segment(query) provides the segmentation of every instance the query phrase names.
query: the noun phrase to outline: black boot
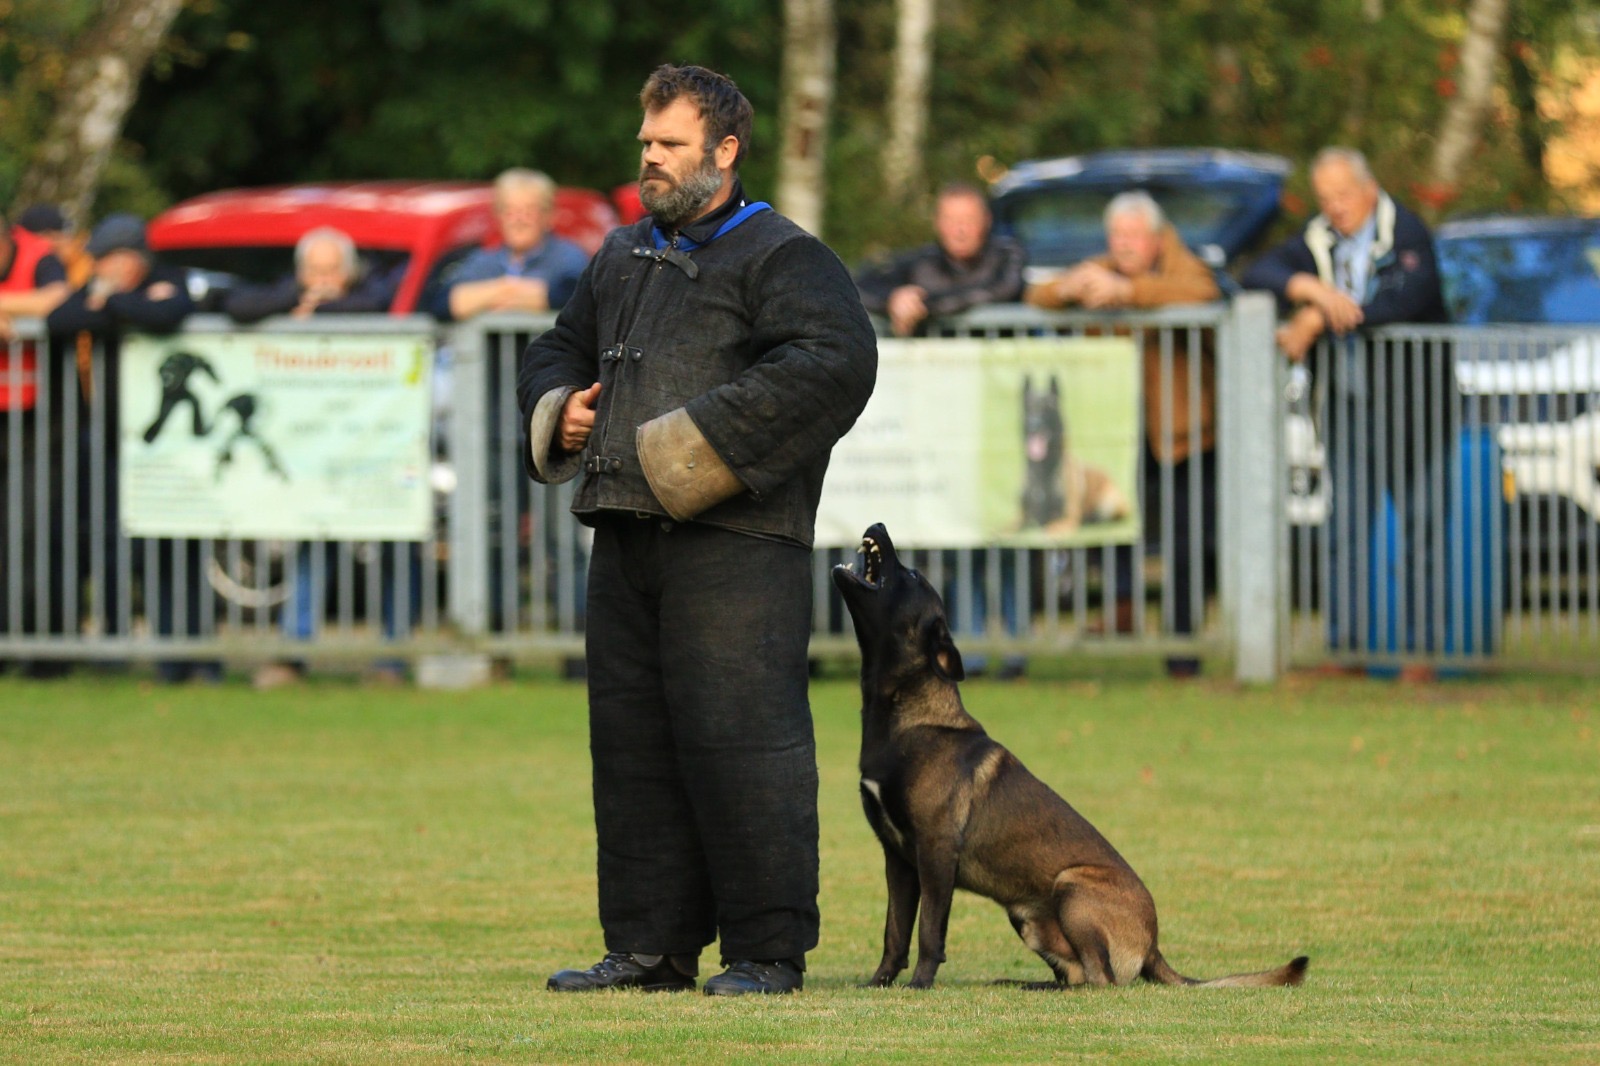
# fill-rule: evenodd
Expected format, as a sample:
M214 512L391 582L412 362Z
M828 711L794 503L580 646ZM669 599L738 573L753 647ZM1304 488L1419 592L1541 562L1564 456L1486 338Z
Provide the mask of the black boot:
M585 970L562 970L551 976L546 984L549 990L563 992L592 991L611 988L637 988L647 991L677 991L694 989L697 964L692 956L670 956L609 952L600 962Z
M726 971L707 980L703 992L708 995L738 996L749 993L768 994L785 994L800 990L803 986L803 968L794 960L734 960Z

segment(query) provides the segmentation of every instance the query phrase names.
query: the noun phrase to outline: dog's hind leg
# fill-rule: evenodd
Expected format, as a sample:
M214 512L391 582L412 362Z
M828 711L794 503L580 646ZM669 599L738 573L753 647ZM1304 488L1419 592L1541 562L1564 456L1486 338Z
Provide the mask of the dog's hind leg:
M1104 867L1077 867L1062 872L1056 879L1055 896L1061 928L1082 967L1085 984L1098 985L1127 983L1139 974L1154 938L1154 911L1147 892L1135 878L1131 884L1121 871Z
M1014 929L1027 947L1038 954L1055 975L1054 982L1026 982L1024 987L1034 990L1053 990L1084 983L1084 972L1071 945L1063 934L1055 914L1024 911L1008 911L1008 917Z
M895 853L885 849L885 867L888 897L883 942L883 956L877 969L868 982L869 986L884 987L892 984L907 965L920 888L917 872L914 866Z

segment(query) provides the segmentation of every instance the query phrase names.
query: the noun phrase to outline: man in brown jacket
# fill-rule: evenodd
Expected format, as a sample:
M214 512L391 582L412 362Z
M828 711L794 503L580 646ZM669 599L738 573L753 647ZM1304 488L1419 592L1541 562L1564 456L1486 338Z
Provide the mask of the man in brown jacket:
M1205 590L1214 585L1215 499L1215 367L1210 332L1201 333L1199 356L1191 361L1186 330L1170 332L1170 388L1163 388L1163 330L1142 329L1144 418L1146 437L1144 467L1145 511L1149 517L1162 513L1163 465L1171 468L1171 497L1164 503L1172 521L1173 634L1194 632L1192 569L1199 562ZM1187 249L1154 200L1141 190L1115 196L1105 210L1108 253L1078 264L1027 289L1023 299L1036 306L1055 309L1075 303L1089 309L1146 309L1172 304L1208 302L1221 296L1213 271ZM1117 629L1124 632L1132 629L1132 551L1117 550ZM1198 671L1198 660L1177 657L1166 662L1173 676L1191 676ZM1190 493L1200 493L1202 514L1197 546L1191 532ZM1160 524L1147 517L1145 529L1159 532Z

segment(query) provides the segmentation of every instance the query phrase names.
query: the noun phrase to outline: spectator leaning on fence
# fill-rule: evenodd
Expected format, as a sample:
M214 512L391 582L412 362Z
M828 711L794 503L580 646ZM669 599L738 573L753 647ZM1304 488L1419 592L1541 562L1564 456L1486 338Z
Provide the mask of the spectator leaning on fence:
M991 235L992 216L983 191L968 184L951 184L939 192L933 221L937 241L895 258L881 266L864 268L856 278L862 301L869 312L888 317L894 335L903 337L923 333L928 319L957 314L983 304L1015 302L1023 293L1024 250L1014 239Z
M384 313L390 308L396 290L393 282L363 274L354 240L341 229L322 227L304 233L295 246L295 275L267 285L235 287L225 299L224 310L238 322L253 323L276 314L305 319L313 315ZM314 637L323 611L324 591L317 586L312 543L302 542L297 548L290 596L283 605L281 622L285 637L306 642ZM409 555L405 549L392 545L381 548L382 596L380 606L385 633L391 637L397 629L397 612L404 606L396 602L398 556ZM257 688L270 689L298 683L305 677L305 662L287 659L266 663L255 671L252 681ZM385 684L404 680L405 663L387 658L373 665L368 678ZM417 569L409 558L404 564Z
M301 236L294 250L295 274L269 284L235 286L224 299L224 311L237 322L253 323L277 314L303 319L314 314L336 314L386 312L393 301L397 285L393 279L363 271L354 240L340 229L322 226Z
M49 564L60 549L60 444L47 444L52 485L37 484L37 440L31 420L43 390L39 375L52 369L42 364L40 348L32 341L15 341L13 318L43 318L69 294L64 268L47 241L19 226L12 229L0 215L0 549L0 592L0 633L10 633L13 599L20 601L19 633L61 632L64 616L61 603L39 602L36 580L42 566L47 573L60 569ZM64 671L62 663L42 660L22 662L19 668L27 677L59 677ZM10 566L12 540L20 541L20 568ZM48 504L47 532L38 530L38 509ZM13 451L11 420L25 420ZM13 507L14 490L20 509Z
M84 239L55 204L34 204L20 212L15 220L17 226L51 242L56 255L65 269L68 282L73 289L87 282L93 268L93 257L87 252Z
M535 313L560 309L572 294L589 258L580 247L550 232L555 206L555 184L545 173L515 167L500 174L495 183L495 213L502 243L497 247L477 249L448 271L443 287L429 307L439 319L460 320L484 313L505 312Z
M1242 287L1274 292L1287 319L1277 332L1277 342L1288 359L1304 360L1321 337L1336 340L1314 372L1324 374L1330 414L1325 427L1335 506L1330 544L1336 570L1328 596L1334 647L1352 651L1358 645L1351 621L1354 606L1340 597L1368 595L1358 582L1357 545L1370 544L1369 530L1355 528L1360 516L1377 520L1384 485L1391 489L1402 543L1401 573L1409 625L1427 618L1426 632L1406 634L1407 650L1438 650L1434 642L1441 628L1428 617L1435 569L1429 555L1439 517L1431 501L1435 489L1447 496L1451 479L1442 477L1440 449L1430 425L1451 424L1456 396L1449 349L1440 340L1379 346L1353 334L1360 329L1396 323L1438 323L1447 321L1432 236L1423 222L1381 188L1360 152L1335 146L1321 151L1311 163L1311 182L1320 210L1301 233L1263 255L1241 277ZM1396 434L1377 414L1379 396L1391 409L1406 412L1406 429ZM1357 488L1365 483L1365 498L1357 502ZM1356 467L1365 465L1367 477L1357 476ZM1424 594L1415 598L1419 575Z
M46 318L49 330L77 353L86 401L104 413L104 451L86 456L88 464L102 464L106 494L104 502L106 541L87 550L102 552L104 587L98 594L110 632L120 633L124 576L118 570L116 543L120 521L117 486L120 367L119 349L124 332L163 334L177 330L195 306L187 290L183 271L154 262L147 245L144 224L136 215L121 213L108 216L93 229L86 248L94 260L92 276ZM157 573L145 573L146 611L157 635L177 636L172 592L178 567L184 567L186 636L201 633L201 594L206 585L200 569L198 542L157 541ZM219 662L166 660L157 663L157 677L164 681L213 680L221 676ZM103 346L102 376L93 379L88 372L89 336ZM81 514L87 516L98 501L88 500ZM91 573L86 564L78 572Z
M1170 387L1164 388L1162 330L1143 330L1142 387L1145 426L1144 477L1146 531L1159 532L1154 516L1164 513L1172 515L1173 633L1193 633L1191 554L1197 536L1204 568L1203 587L1209 589L1215 578L1215 365L1210 334L1204 335L1198 357L1191 361L1186 330L1170 331ZM1220 290L1212 270L1186 247L1153 198L1143 191L1129 191L1112 198L1104 214L1108 251L1027 288L1025 302L1051 309L1077 303L1089 309L1153 308L1165 305L1206 302L1219 298ZM1132 631L1133 550L1117 549L1117 629ZM1197 659L1169 658L1166 667L1175 676L1188 676L1198 671ZM1162 501L1162 463L1172 464L1172 497ZM1191 530L1191 498L1198 492L1201 502L1201 529ZM1191 386L1198 386L1198 405L1191 403ZM1193 447L1194 427L1198 426L1198 454Z
M0 215L0 341L8 340L12 333L11 320L15 318L45 318L68 296L70 288L65 267L47 238L29 231L20 225L10 227Z

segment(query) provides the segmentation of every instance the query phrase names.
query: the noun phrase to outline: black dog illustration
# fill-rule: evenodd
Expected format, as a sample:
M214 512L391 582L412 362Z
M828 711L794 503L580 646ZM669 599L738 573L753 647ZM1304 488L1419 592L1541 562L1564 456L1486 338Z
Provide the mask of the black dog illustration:
M142 436L148 445L156 440L168 418L181 403L189 403L192 415L192 434L197 437L204 437L208 432L199 400L189 388L190 377L199 371L220 385L220 379L210 362L202 356L179 350L169 354L161 364L158 370L162 390L160 410Z
M1024 486L1021 501L1022 529L1042 528L1051 533L1070 533L1083 525L1119 521L1132 513L1126 496L1103 469L1079 462L1072 453L1062 406L1058 378L1052 374L1048 380L1048 390L1035 390L1031 376L1023 380L1023 427L1026 463Z
M219 481L233 460L235 444L248 439L258 448L271 471L286 482L291 479L279 461L274 450L268 442L257 434L251 424L257 410L257 398L252 393L242 393L229 398L218 417L219 422L223 414L230 411L238 417L238 425L222 446L218 456L214 479Z
M883 954L871 984L889 986L907 965L914 921L918 928L918 960L910 986L929 989L945 956L946 931L954 889L963 888L999 902L1022 941L1045 960L1056 980L1036 987L1124 984L1138 978L1157 983L1239 987L1299 985L1309 963L1304 955L1272 970L1202 981L1180 975L1166 962L1157 944L1157 916L1151 893L1131 867L1095 827L988 734L965 709L956 683L966 676L939 595L922 575L901 565L885 527L875 524L864 534L860 567L836 566L832 575L852 618L862 656L860 782L864 811L885 852L888 897Z

